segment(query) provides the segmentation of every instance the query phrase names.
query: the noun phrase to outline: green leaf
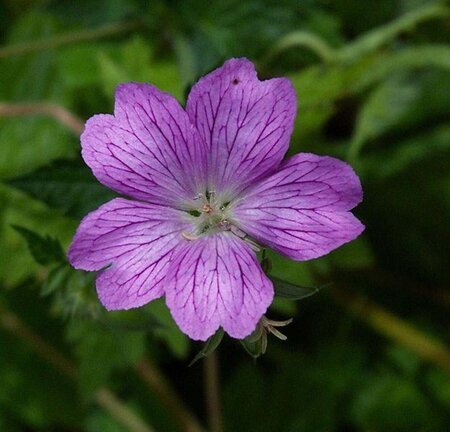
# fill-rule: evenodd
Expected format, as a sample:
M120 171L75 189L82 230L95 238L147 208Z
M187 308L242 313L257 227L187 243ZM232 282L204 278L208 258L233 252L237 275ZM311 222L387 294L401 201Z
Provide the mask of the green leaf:
M286 298L292 300L300 300L311 296L319 292L322 287L318 288L310 287L305 287L294 284L288 282L273 276L270 276L275 288L275 295L281 297Z
M113 192L106 188L97 181L91 173L88 167L80 160L58 160L47 166L39 169L31 173L8 181L10 185L21 190L29 195L46 203L49 207L61 210L66 215L79 219L100 205L116 196Z
M361 77L352 84L352 92L358 93L363 91L378 82L391 76L399 71L412 70L431 67L446 70L450 70L450 47L445 45L435 44L425 44L427 45L415 46L398 51L377 55L370 66Z
M440 125L434 129L420 134L416 134L409 138L396 143L396 146L392 148L381 149L375 153L367 155L362 162L362 170L364 177L374 183L387 180L394 177L403 171L404 172L416 164L423 162L424 160L444 156L450 151L450 125Z
M24 227L13 225L13 227L27 242L30 252L38 264L45 265L57 262L65 262L65 255L61 245L58 240L53 238L48 235L44 237Z
M417 100L420 95L420 89L417 84L408 80L402 73L393 77L383 82L374 90L365 103L359 115L353 137L349 147L348 156L349 160L355 162L359 155L363 147L368 141L377 137L394 127L406 114L413 103Z
M385 44L389 43L399 35L411 29L416 25L425 21L440 18L445 18L449 13L448 8L438 4L431 4L405 14L394 21L383 26L381 26L365 34L352 43L346 46L337 53L337 60L344 62L348 62L353 61L376 50Z
M191 366L199 360L206 357L210 354L215 351L220 344L224 336L224 332L221 327L216 333L207 340L203 347L196 355L190 363L189 367Z
M161 90L166 91L180 99L183 93L183 88L178 69L175 64L166 62L157 62L153 60L153 51L147 40L137 36L131 39L114 51L113 55L106 52L100 52L97 57L97 61L100 73L101 82L105 96L112 99L117 85L124 82L134 81L141 82L150 82Z

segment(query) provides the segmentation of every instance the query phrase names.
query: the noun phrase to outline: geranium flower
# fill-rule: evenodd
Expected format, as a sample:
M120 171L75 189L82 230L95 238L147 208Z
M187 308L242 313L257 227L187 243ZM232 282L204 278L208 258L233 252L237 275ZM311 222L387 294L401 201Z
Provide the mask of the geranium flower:
M205 340L221 327L232 337L242 339L251 333L273 300L274 286L262 270L255 254L256 245L265 245L293 259L301 261L320 257L358 236L365 228L349 211L362 200L360 181L350 166L334 158L302 153L283 161L289 142L296 112L296 94L289 80L282 77L259 82L252 62L245 59L231 59L195 84L190 92L185 111L173 97L148 84L130 83L119 85L116 91L114 115L100 114L88 119L81 140L83 158L101 183L133 200L116 198L83 218L67 255L74 268L99 272L96 283L99 299L108 310L126 309L138 307L164 295L173 317L183 332L193 339Z

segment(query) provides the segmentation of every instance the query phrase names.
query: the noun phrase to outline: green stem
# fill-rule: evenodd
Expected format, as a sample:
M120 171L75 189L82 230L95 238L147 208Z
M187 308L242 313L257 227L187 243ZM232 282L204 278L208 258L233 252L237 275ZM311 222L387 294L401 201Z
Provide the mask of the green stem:
M74 134L79 135L82 133L84 126L82 120L63 107L53 103L44 102L28 103L0 103L0 117L13 117L33 115L42 115L52 117L57 121L71 130Z
M266 67L285 50L297 47L307 48L318 56L323 62L330 63L344 63L353 61L376 50L380 47L392 41L400 34L408 31L415 26L425 21L448 16L449 12L448 8L438 4L432 4L410 12L387 24L364 34L353 42L340 49L335 49L329 46L328 43L319 36L313 33L302 31L295 31L286 35L279 39L271 49L266 54L261 63L261 67Z
M156 365L148 358L143 360L135 367L138 374L143 381L160 399L174 418L183 432L202 432L203 430L195 416L190 412L176 392Z
M319 57L324 62L330 61L334 56L334 50L320 37L312 33L301 31L295 31L284 36L276 42L276 43L266 54L260 64L262 68L266 67L284 51L291 48L300 47L307 48Z
M352 61L365 55L392 41L399 35L410 30L415 26L425 21L448 16L450 9L438 4L431 4L405 14L392 22L380 27L361 36L354 42L339 50L336 57L337 61L347 62Z
M129 32L138 28L144 24L140 21L132 21L130 22L107 24L98 28L75 32L62 35L47 39L27 42L15 45L0 48L0 59L15 56L28 54L44 50L55 49L63 46L81 42L85 42L108 37L123 33Z
M340 287L332 289L332 294L336 301L344 308L356 317L367 324L379 333L412 350L424 359L433 363L450 373L450 350L445 344L423 333L412 325L364 297L347 291Z
M210 430L213 432L223 432L222 408L221 410L220 392L219 369L219 365L217 351L214 351L204 358L204 371L206 404L209 420Z

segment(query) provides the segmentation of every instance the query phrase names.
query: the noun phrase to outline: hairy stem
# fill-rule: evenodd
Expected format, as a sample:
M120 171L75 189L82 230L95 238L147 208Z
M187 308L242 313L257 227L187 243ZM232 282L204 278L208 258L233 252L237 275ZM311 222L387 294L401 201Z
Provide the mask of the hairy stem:
M104 38L132 31L144 25L141 21L131 21L129 22L107 24L98 28L74 32L47 39L32 41L0 48L0 59L15 56L23 55L45 50L58 48L62 46Z
M223 428L222 413L220 397L219 368L219 364L216 350L204 358L204 381L206 401L206 406L208 414L210 430L213 432L222 432Z
M17 315L0 305L0 327L14 335L28 342L36 353L45 360L66 376L73 380L77 379L77 373L76 366L68 359L22 321ZM153 428L146 424L107 388L101 388L96 392L95 397L96 402L107 411L114 418L128 430L132 432L153 432Z
M203 430L200 424L191 412L190 412L176 392L156 365L148 358L141 361L136 367L136 371L141 378L148 386L160 399L164 404L168 410L173 416L182 431L187 432L202 432Z

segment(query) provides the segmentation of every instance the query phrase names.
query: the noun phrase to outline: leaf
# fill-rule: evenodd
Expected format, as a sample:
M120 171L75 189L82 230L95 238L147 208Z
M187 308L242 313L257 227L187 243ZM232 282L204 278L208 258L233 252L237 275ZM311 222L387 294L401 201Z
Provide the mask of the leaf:
M207 340L203 347L196 355L190 363L189 367L191 366L199 360L206 357L210 354L215 351L220 344L224 336L224 332L221 327L216 333Z
M42 265L46 265L57 262L65 262L65 254L59 241L49 236L44 237L24 227L13 225L13 228L26 240L29 250L36 262Z
M415 46L386 54L382 54L375 57L371 65L361 77L352 84L352 92L358 93L363 91L378 82L391 76L395 73L401 71L432 67L450 71L450 47L442 44L425 44L427 45Z
M416 164L422 163L427 159L438 158L447 154L450 150L450 126L446 125L440 125L434 129L420 134L415 134L411 138L399 141L394 148L381 149L374 154L367 155L362 162L362 170L364 173L364 177L374 183L387 180L406 171Z
M110 54L104 51L99 53L96 60L100 73L101 84L106 97L113 98L115 88L118 84L131 81L144 82L149 82L164 91L166 91L179 99L182 97L183 87L178 69L175 64L166 62L154 61L152 48L146 39L135 36Z
M311 296L319 292L322 287L318 288L310 287L305 287L293 284L273 276L270 276L275 288L275 295L280 297L287 298L291 300L300 300Z
M350 62L355 60L376 50L385 44L389 43L399 35L409 30L420 23L429 20L440 18L444 18L449 15L449 10L442 5L436 4L431 4L405 14L394 21L383 26L381 26L365 34L352 43L346 46L337 53L337 60L343 62Z
M79 219L103 203L110 200L116 196L113 192L106 188L97 181L91 173L88 167L80 160L58 160L49 165L39 169L31 173L8 181L11 186L21 190L29 195L46 203L49 207L61 210L66 215Z
M419 87L414 82L408 81L402 73L393 77L381 83L372 93L366 101L359 115L352 140L349 147L348 156L350 161L355 162L366 142L379 136L392 128L403 118L410 108L420 95Z

